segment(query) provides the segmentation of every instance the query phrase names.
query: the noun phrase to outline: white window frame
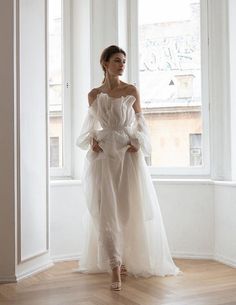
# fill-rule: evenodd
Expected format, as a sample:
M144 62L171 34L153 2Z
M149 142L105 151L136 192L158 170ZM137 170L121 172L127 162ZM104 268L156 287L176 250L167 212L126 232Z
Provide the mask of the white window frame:
M62 4L62 17L63 30L62 58L63 60L62 64L63 74L63 81L62 79L63 87L63 100L62 107L63 111L62 128L62 156L63 160L62 162L63 166L59 168L55 167L50 167L50 177L53 179L65 179L66 177L71 178L71 85L70 52L70 1L65 0L61 0Z
M209 62L208 58L209 50L208 15L208 0L201 0L200 8L201 14L200 18L201 38L201 69L202 109L202 122L203 126L202 139L203 165L198 167L159 167L149 166L150 172L153 178L157 177L174 177L192 176L210 178L210 155L209 132L209 117L210 111L209 88ZM139 67L138 60L139 62L138 23L138 0L129 0L128 15L129 20L128 39L128 50L129 58L128 62L129 82L136 84L139 88Z

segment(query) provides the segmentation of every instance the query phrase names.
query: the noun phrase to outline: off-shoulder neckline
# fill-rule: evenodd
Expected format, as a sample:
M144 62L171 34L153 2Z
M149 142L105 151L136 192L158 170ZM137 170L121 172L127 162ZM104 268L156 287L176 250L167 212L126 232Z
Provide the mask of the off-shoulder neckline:
M117 99L121 101L122 101L126 98L129 97L133 97L136 101L136 97L133 95L129 95L117 97L113 97L111 96L107 93L101 91L101 92L98 93L92 103L89 107L91 107L97 102L98 98L101 94L105 95L110 98L113 99ZM113 102L116 103L118 102Z
M100 91L98 94L97 94L95 99L97 99L98 96L102 94L108 96L110 98L115 99L119 99L129 97L134 97L136 99L134 95L129 94L127 95L123 95L119 97L114 97L109 95L108 93Z
M89 107L89 108L93 108L91 107L93 106L96 101L97 103L98 96L102 94L106 95L111 98L116 99L121 99L123 102L124 98L129 97L133 97L136 101L136 97L133 95L129 95L117 97L112 97L107 93L100 91L102 92L99 92L96 96L96 97L92 103ZM135 115L136 115L142 114L142 110L141 112L135 112L133 108L133 110Z

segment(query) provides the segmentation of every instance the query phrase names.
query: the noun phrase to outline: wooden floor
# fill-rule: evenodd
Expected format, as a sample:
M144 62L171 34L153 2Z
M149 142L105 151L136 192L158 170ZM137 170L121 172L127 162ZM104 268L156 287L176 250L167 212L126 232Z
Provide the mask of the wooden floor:
M78 267L76 262L68 262L58 263L53 267L34 276L22 280L15 284L4 284L0 285L0 305L91 305L180 305L236 305L236 269L210 260L197 260L175 259L175 263L180 267L184 274L179 276L153 277L148 279L128 277L124 278L122 285L122 291L118 292L113 292L109 289L110 279L107 274L93 275L87 275L74 272L74 269Z

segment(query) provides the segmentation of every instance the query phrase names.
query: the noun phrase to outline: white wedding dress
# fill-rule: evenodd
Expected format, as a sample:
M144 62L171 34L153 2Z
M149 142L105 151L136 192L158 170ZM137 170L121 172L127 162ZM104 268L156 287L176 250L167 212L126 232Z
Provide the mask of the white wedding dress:
M105 93L101 92L89 108L76 144L83 149L88 150L85 160L82 183L87 202L88 210L85 226L85 232L86 240L80 261L78 271L88 273L111 272L111 268L124 263L130 275L148 277L154 275L162 276L182 274L180 270L174 263L171 256L156 193L144 157L151 154L151 146L147 126L142 112L136 114L132 106L135 101L135 97L131 95L114 98ZM90 146L92 137L96 139L103 151L98 153L93 151ZM136 152L127 152L130 143L140 149Z

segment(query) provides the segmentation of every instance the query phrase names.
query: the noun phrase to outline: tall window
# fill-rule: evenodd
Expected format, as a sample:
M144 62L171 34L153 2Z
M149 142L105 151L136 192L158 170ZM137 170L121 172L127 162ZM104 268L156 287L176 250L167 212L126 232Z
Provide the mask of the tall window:
M153 151L150 162L153 167L198 167L203 165L202 140L203 126L202 121L201 58L201 41L200 0L139 0L139 69L140 91L143 111L150 130Z
M69 65L65 40L67 35L69 34L66 23L67 17L67 10L66 1L60 0L49 0L48 3L48 83L49 118L50 158L51 176L63 176L67 174L66 168L68 165L67 155L66 144L68 140L67 137L69 124L66 124L66 116L69 105L69 94L65 91L69 90L69 84L68 69Z

